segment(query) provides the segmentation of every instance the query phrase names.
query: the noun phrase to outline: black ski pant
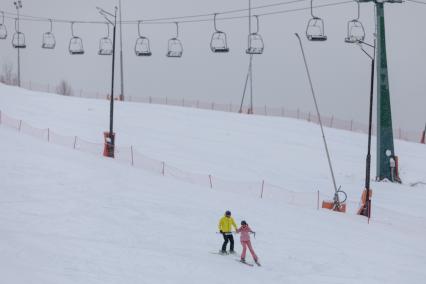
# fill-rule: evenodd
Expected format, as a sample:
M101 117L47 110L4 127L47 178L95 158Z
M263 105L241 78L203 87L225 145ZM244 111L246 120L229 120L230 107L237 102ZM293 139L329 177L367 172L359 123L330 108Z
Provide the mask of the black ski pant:
M231 252L234 251L234 239L232 234L228 234L224 233L223 232L224 242L222 246L222 251L225 252L226 250L226 248L229 241L230 243L230 250Z

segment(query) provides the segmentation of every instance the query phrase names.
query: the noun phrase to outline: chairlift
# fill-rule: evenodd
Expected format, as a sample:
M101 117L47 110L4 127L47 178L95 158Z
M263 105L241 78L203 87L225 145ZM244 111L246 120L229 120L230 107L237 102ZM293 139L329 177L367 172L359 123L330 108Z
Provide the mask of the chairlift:
M135 52L136 56L151 56L152 54L151 50L150 49L150 43L148 38L144 36L141 35L140 28L142 21L138 21L138 37L135 44Z
M306 32L307 39L310 41L325 41L327 40L327 36L325 35L324 28L324 21L320 18L316 16L314 16L313 11L313 0L311 0L311 14L312 18L308 21Z
M56 45L56 42L55 37L52 31L53 29L52 21L53 20L49 19L50 23L50 31L44 33L43 35L42 48L47 49L54 49Z
M183 51L183 47L181 42L178 38L179 34L179 27L177 21L176 24L176 37L169 39L168 44L168 50L166 56L172 58L178 58L182 57Z
M110 32L109 25L110 24L106 23L107 27L107 36L101 38L99 42L99 48L98 55L112 55L113 53L113 44L111 39L110 38Z
M216 18L217 14L215 12L214 17L214 27L215 31L212 35L210 46L212 52L217 53L225 53L229 52L229 48L227 44L227 34L217 29L216 24Z
M12 39L12 44L14 48L26 48L25 37L25 35L21 32L19 30L19 24L17 19L15 17L15 32Z
M0 39L6 39L7 37L7 31L6 27L4 23L4 13L5 12L1 11L2 17L2 22L0 24Z
M71 55L80 55L84 54L84 52L83 43L81 38L74 35L74 31L73 28L74 22L72 22L71 25L72 38L70 39L69 46L69 51Z
M251 55L262 54L264 50L264 43L262 37L258 32L259 32L259 19L257 15L255 15L257 22L257 28L256 32L249 34L248 39L248 48L246 49L246 53Z
M360 4L361 3L357 2L358 7L358 11L357 18L352 20L348 22L347 27L347 37L345 38L345 42L348 43L356 43L363 42L365 38L365 30L362 24L359 20L360 16Z

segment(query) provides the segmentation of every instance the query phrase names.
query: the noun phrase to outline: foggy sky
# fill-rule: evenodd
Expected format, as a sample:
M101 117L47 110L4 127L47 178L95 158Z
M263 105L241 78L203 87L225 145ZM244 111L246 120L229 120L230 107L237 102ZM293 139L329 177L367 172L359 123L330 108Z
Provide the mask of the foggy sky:
M259 106L266 105L311 111L314 107L298 43L293 33L298 32L302 36L322 114L367 123L370 69L370 61L358 47L344 43L347 22L356 16L356 3L351 3L339 6L317 9L314 13L325 20L325 30L329 40L325 42L308 42L304 36L307 22L311 16L309 10L260 18L260 33L266 42L264 55L255 56L253 64L254 94L254 104ZM181 59L166 58L167 40L175 35L175 25L142 25L142 33L150 38L153 56L149 58L137 58L133 50L137 35L137 25L124 25L123 30L124 73L125 95L194 99L236 104L240 102L248 64L248 57L245 52L248 30L247 19L228 21L218 21L218 28L228 34L231 52L227 54L213 54L208 46L213 29L213 22L180 24L180 38L184 46L184 53ZM420 131L426 122L426 100L425 59L426 41L423 18L426 12L426 6L408 2L401 4L386 4L385 8L389 77L394 127ZM105 25L93 25L75 24L75 34L83 39L85 52L84 56L71 56L68 52L68 45L71 33L69 24L58 23L52 28L58 42L55 50L43 50L41 46L42 34L50 28L48 22L29 22L23 21L20 28L27 38L27 49L22 51L21 77L23 81L57 84L62 78L68 80L76 90L81 89L107 93L110 87L111 57L97 56L98 42L106 33ZM217 12L247 7L247 0L217 0L213 1L191 0L123 0L123 20L140 20L152 18ZM118 1L108 0L75 0L71 1L55 0L23 0L22 14L74 20L103 20L94 7L98 6L111 11ZM16 50L12 49L13 20L5 19L9 34L8 40L0 40L0 63L11 62L16 66ZM361 5L361 20L366 29L367 35L366 41L372 42L374 29L374 6L370 3ZM12 0L0 0L0 10L15 12ZM272 8L267 11L308 6L308 2ZM281 2L277 0L252 0L253 6ZM313 3L329 3L337 0L318 0ZM119 84L118 79L116 84L118 92Z

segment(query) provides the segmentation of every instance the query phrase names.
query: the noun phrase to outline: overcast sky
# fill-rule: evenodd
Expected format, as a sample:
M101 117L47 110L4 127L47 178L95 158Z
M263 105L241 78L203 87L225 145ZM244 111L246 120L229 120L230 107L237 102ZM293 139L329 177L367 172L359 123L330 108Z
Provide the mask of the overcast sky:
M180 24L180 37L184 46L184 56L180 59L166 58L167 40L175 35L175 27L171 25L142 25L143 33L150 38L153 56L149 58L137 58L133 49L137 35L137 24L124 25L123 32L125 95L196 99L207 101L239 103L248 66L248 56L244 53L248 31L247 19L218 22L218 28L228 34L231 52L227 54L213 54L208 47L213 29L213 22ZM370 68L370 60L356 47L344 43L347 22L356 16L356 2L339 6L317 9L314 13L325 20L325 30L329 40L325 42L309 42L303 37L304 44L321 110L325 114L367 123ZM426 12L426 5L409 2L401 4L387 4L385 10L389 73L394 127L420 131L426 122L426 94L425 65L426 35L424 31L424 16ZM304 35L310 11L300 11L279 15L260 17L260 32L266 42L264 55L256 56L253 63L254 95L254 105L284 106L290 109L315 110L313 105L300 51L294 32ZM48 22L24 22L20 26L26 36L28 48L22 52L22 81L56 84L62 79L68 80L75 89L79 89L108 92L110 84L110 57L97 56L98 40L107 33L104 25L75 24L75 34L83 38L86 55L81 56L70 56L67 49L71 33L69 24L60 23L54 24L53 29L57 42L56 50L41 50L42 34L50 28ZM218 12L247 7L248 0L217 0L213 1L193 0L123 0L122 20L133 20ZM103 20L94 7L99 6L111 11L118 1L108 0L36 0L23 0L21 14L73 20ZM16 50L12 49L13 20L5 19L10 38L0 41L0 63L11 62L16 66ZM369 3L361 5L361 19L367 31L367 41L371 42L374 29L374 6ZM309 6L309 1L258 11L262 12ZM15 12L12 0L0 0L0 10ZM280 0L252 0L253 6L281 2ZM340 0L316 0L314 4L336 2Z

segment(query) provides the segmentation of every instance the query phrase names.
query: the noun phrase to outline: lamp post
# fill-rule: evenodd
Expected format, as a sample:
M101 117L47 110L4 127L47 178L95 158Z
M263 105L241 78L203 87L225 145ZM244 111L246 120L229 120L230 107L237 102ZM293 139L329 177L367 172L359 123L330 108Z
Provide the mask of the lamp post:
M22 1L20 0L16 1L14 1L14 4L17 11L17 23L18 41L19 41L20 39L19 34L20 30L19 23L20 19L20 15L19 12L22 7ZM21 83L20 64L20 51L19 42L18 42L17 55L17 64L18 82L18 86L21 87Z
M362 206L358 212L358 214L370 218L371 214L371 197L370 199L371 193L370 185L371 167L371 147L372 125L373 104L374 84L374 75L376 51L376 39L373 45L366 43L363 41L358 41L357 43L361 49L371 60L371 66L370 89L369 114L368 146L366 161L366 166L365 189L365 199L363 195L362 202ZM370 55L363 47L366 46L373 48L373 55Z
M97 8L99 12L113 27L113 42L112 65L112 74L111 83L110 106L110 123L109 132L104 132L104 137L105 141L104 152L103 151L104 156L114 158L115 134L113 131L113 124L114 102L114 85L115 63L115 52L116 30L117 7L114 8L114 14L108 12L98 7ZM111 19L109 18L113 18L113 22Z
M123 49L122 30L122 8L121 3L122 5L121 0L119 2L119 14L120 32L120 81L121 85L120 100L123 101L124 101L124 87L123 60Z

